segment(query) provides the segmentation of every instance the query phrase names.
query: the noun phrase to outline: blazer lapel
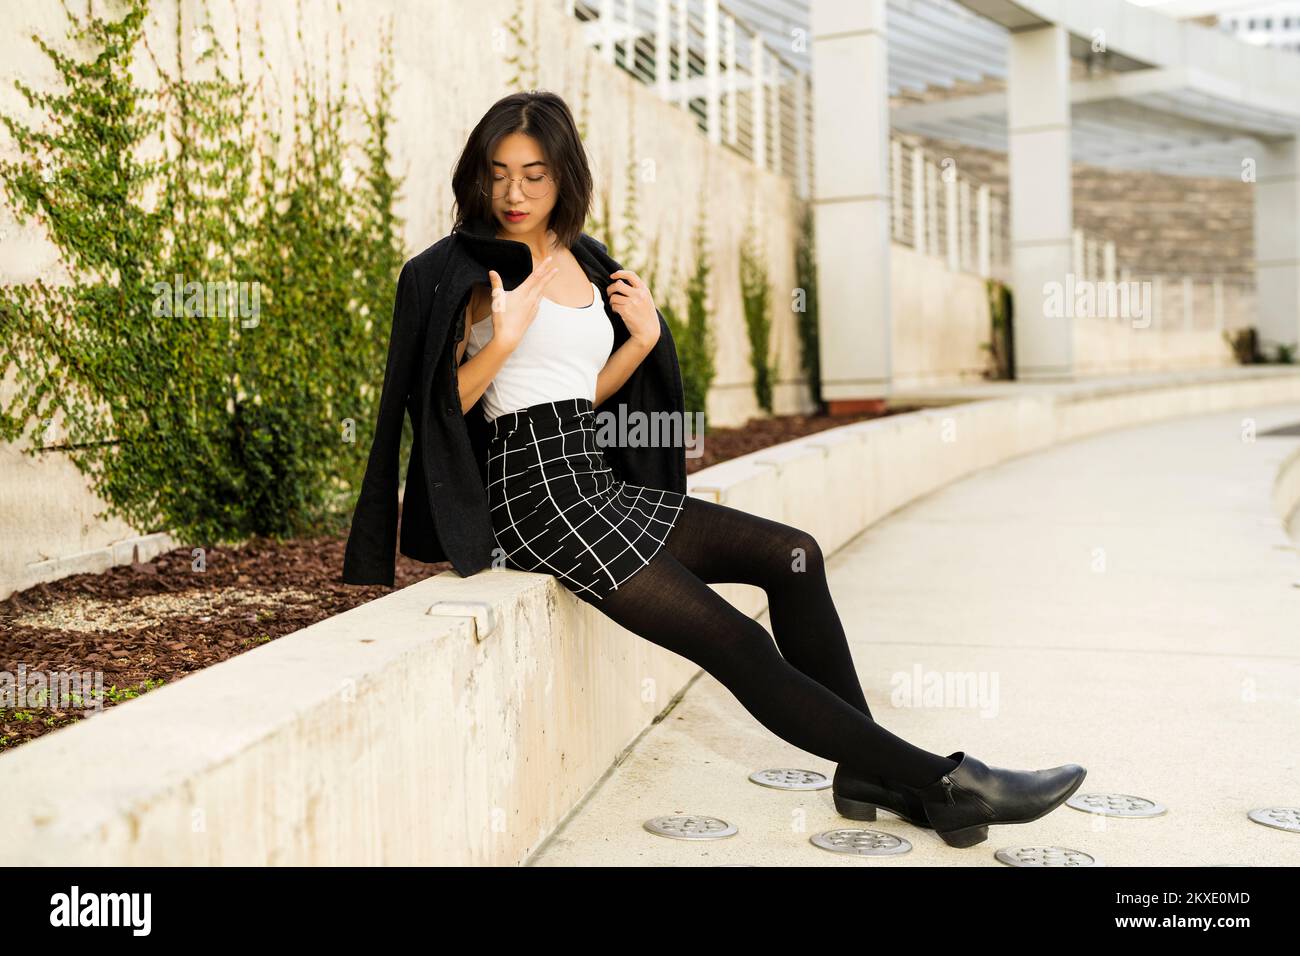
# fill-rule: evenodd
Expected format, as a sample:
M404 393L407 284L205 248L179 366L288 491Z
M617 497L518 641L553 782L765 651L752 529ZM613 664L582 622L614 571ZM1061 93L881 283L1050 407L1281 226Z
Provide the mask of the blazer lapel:
M522 283L533 270L532 254L528 246L521 241L497 238L495 234L495 227L489 220L479 220L468 222L455 231L470 259L481 273L481 282L488 282L487 270L493 269L501 276L503 287L508 291Z

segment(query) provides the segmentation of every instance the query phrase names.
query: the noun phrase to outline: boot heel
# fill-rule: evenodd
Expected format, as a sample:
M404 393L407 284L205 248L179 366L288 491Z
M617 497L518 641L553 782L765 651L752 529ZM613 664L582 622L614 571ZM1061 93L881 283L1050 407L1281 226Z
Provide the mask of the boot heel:
M950 846L957 848L966 848L985 841L988 835L988 825L979 825L946 832L938 831L941 838Z
M864 801L854 800L836 793L834 797L834 804L837 811L840 815L846 818L859 821L875 821L877 817L877 807L873 804Z

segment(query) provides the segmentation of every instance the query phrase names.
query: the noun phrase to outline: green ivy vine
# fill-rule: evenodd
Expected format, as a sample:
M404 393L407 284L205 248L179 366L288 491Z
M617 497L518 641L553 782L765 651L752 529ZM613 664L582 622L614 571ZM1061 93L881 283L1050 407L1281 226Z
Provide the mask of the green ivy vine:
M346 83L331 91L329 78L294 77L290 134L244 74L241 30L229 55L209 25L182 22L187 5L175 0L177 56L169 69L153 58L161 77L155 89L138 86L130 71L141 52L153 56L144 30L151 0L112 0L81 16L65 6L74 55L32 36L62 80L50 92L15 84L40 123L0 116L18 158L0 164L0 184L20 221L37 223L57 250L68 281L35 280L0 288L0 318L5 346L0 374L15 374L16 392L0 412L0 435L10 442L26 436L29 455L67 453L114 515L143 531L167 530L188 543L203 544L334 530L345 517L364 467L387 349L388 315L404 254L394 204L401 183L391 172L392 28L384 32L373 105L353 106ZM364 135L356 141L343 132L357 108ZM186 67L186 37L198 56Z
M770 359L772 326L770 287L762 249L752 240L757 230L752 224L745 231L739 251L739 265L742 306L747 336L750 348L750 364L753 376L752 384L758 405L770 415L773 411L773 387L777 372L776 364Z
M679 316L676 308L666 299L660 308L676 346L683 382L685 408L688 414L705 413L707 434L707 397L716 374L715 357L715 337L709 318L707 303L708 283L712 269L707 243L705 218L707 207L703 195L696 205L699 216L693 238L692 257L696 268L688 278L685 291L686 301L685 316Z
M803 202L799 219L799 230L796 248L796 288L793 293L791 307L796 316L796 329L800 346L801 367L808 383L812 400L820 406L822 402L821 387L819 329L813 212L811 203Z

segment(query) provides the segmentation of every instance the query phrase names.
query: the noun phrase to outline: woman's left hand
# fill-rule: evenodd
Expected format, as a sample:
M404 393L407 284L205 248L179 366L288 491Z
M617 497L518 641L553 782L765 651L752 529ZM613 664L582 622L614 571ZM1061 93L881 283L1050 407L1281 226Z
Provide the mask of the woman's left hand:
M619 270L610 274L617 279L606 288L611 307L623 320L632 338L648 348L653 348L660 334L660 324L655 304L648 288L638 276L629 270Z

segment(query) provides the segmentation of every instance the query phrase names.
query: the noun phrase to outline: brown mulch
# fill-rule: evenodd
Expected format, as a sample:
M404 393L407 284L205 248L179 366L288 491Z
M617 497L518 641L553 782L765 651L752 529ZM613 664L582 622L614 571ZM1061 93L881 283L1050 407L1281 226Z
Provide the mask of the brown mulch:
M258 537L238 547L206 549L204 570L195 570L190 549L181 547L147 562L115 567L102 573L73 575L16 593L0 603L0 667L18 680L19 664L25 665L28 689L36 672L102 672L105 708L391 592L386 586L349 586L340 580L346 538L345 534L279 542ZM793 415L754 419L739 428L712 428L705 436L703 456L687 459L688 473L818 431L877 416L862 414L845 416ZM94 713L74 705L62 710L43 706L13 707L0 700L0 753ZM398 554L394 588L401 588L451 568L451 563L425 564ZM897 407L884 414L912 411L913 407Z

